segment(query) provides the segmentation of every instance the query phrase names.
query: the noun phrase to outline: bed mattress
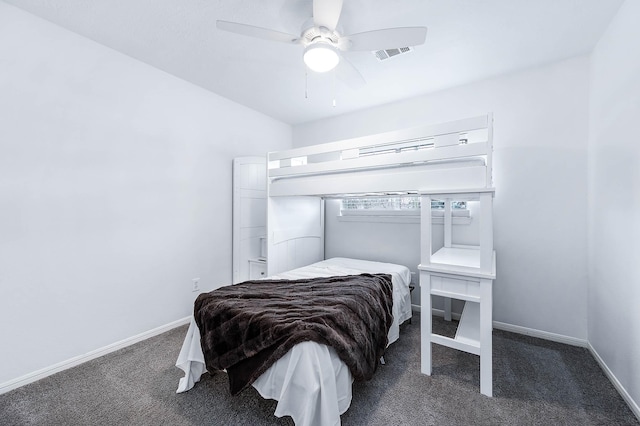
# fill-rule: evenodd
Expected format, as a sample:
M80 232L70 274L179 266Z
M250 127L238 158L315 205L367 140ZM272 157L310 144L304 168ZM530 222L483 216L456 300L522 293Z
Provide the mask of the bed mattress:
M274 364L252 384L263 398L278 400L275 414L278 418L287 415L291 416L297 425L325 425L340 424L340 415L348 409L351 402L353 378L348 368L331 347L314 342L305 342L296 345ZM333 258L270 277L272 279L296 279L359 274L364 273L387 273L392 276L393 290L393 322L388 334L389 345L399 339L399 325L411 317L411 305L409 287L411 277L409 269L401 265L344 258ZM194 320L192 319L176 364L186 375L180 380L177 392L184 392L192 388L206 370L204 358L200 344L200 334Z

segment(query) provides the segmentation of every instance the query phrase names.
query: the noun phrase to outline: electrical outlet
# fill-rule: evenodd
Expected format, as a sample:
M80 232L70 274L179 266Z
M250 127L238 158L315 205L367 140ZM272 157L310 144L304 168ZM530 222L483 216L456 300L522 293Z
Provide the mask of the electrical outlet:
M195 292L200 291L199 284L200 279L199 277L197 278L193 278L192 281L192 292Z

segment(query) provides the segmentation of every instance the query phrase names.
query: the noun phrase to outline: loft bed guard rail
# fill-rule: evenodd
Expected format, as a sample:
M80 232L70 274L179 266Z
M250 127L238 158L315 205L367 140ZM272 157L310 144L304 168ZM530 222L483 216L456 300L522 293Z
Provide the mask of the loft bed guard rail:
M491 187L492 152L492 114L480 116L441 124L424 126L334 142L269 153L268 162L269 196L362 194L369 192L416 192L438 189Z

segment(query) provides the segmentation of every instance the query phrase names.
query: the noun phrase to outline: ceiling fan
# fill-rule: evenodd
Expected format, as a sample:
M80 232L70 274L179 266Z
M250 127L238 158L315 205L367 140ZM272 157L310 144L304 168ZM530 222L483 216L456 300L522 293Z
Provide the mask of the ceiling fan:
M313 0L313 16L303 24L301 34L298 36L273 30L240 23L219 20L215 22L218 29L257 38L286 43L302 45L304 49L303 59L308 68L316 72L326 72L336 68L337 77L354 87L360 86L365 83L364 79L357 69L343 56L341 52L354 51L374 51L419 45L425 43L427 27L405 27L382 29L348 35L344 35L338 32L337 27L342 10L343 0Z

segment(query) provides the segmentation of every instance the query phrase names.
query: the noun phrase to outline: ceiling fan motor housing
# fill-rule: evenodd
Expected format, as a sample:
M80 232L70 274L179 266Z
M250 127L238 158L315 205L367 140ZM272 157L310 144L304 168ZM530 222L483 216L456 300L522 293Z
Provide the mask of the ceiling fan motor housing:
M340 35L336 31L332 31L324 27L317 27L313 26L303 31L301 39L302 43L305 47L318 42L322 41L327 43L332 44L337 47L340 39Z

